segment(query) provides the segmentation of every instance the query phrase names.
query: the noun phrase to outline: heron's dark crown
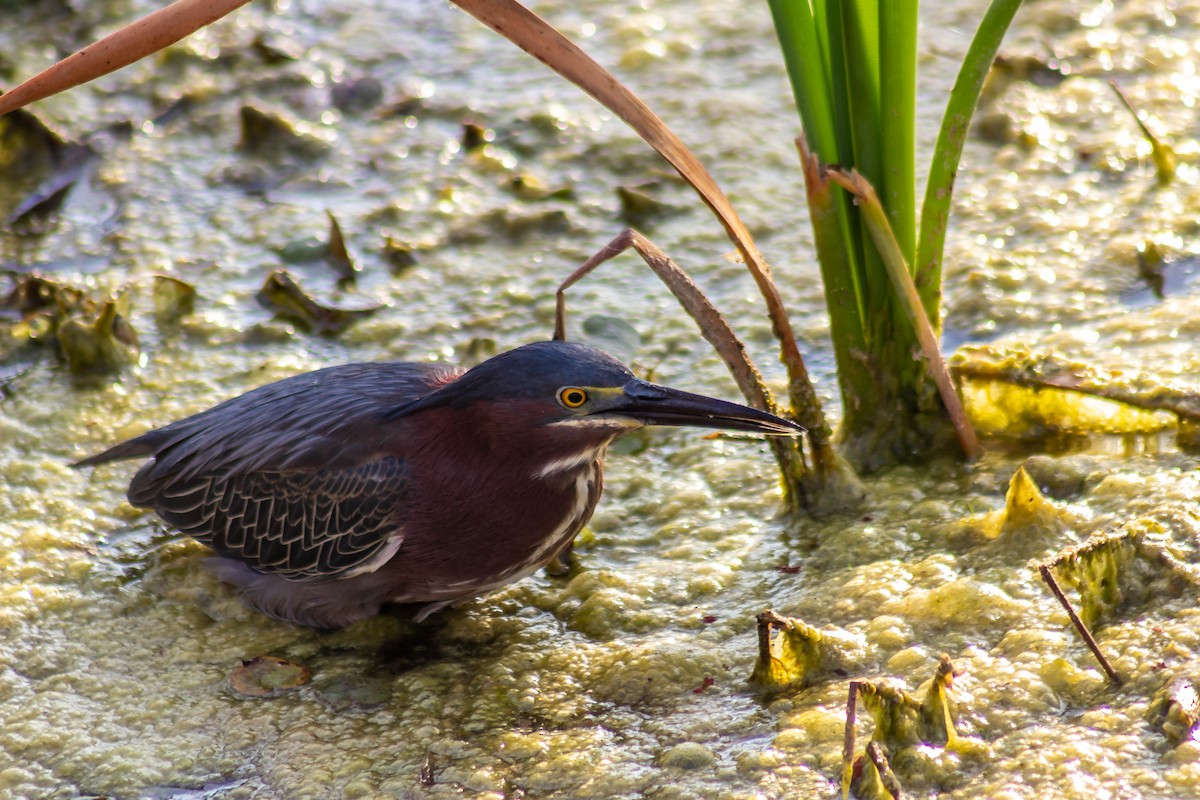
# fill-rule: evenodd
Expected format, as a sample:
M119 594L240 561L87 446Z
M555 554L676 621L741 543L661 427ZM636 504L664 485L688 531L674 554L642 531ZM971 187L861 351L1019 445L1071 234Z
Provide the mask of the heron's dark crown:
M476 366L452 382L420 400L395 410L392 416L402 416L415 410L437 406L461 408L478 401L502 401L527 398L551 401L558 389L565 386L622 387L634 379L633 373L613 357L595 348L579 343L559 341L543 341L529 344L502 353Z

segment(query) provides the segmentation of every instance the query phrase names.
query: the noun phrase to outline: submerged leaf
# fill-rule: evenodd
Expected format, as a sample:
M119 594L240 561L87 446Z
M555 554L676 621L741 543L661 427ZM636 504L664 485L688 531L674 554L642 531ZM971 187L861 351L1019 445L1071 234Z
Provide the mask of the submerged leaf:
M498 349L495 339L488 337L472 337L469 341L455 348L457 361L461 366L469 368L479 364L495 355Z
M161 323L175 321L193 312L195 306L196 290L194 286L184 281L169 275L154 275L153 292L156 319Z
M364 76L335 83L331 88L331 102L336 108L344 113L351 114L361 113L377 106L382 100L384 93L384 87L381 81L372 76Z
M316 686L320 699L336 711L340 712L355 709L365 710L379 707L391 699L393 692L393 682L385 678L376 678L357 676L353 678L338 678L326 681Z
M465 121L462 126L462 133L460 139L460 144L464 152L470 152L479 149L495 139L495 132L472 121Z
M553 233L564 233L570 230L570 220L565 210L556 208L530 212L522 212L515 209L499 208L457 225L447 233L447 240L452 243L487 242L498 236L503 236L515 241L530 235L543 237Z
M584 320L582 327L587 342L625 362L632 361L642 343L642 336L633 325L621 318L601 315L593 315Z
M258 656L244 661L230 673L229 682L232 689L239 694L248 697L261 697L272 696L307 684L311 678L311 672L307 667L273 656Z
M418 261L416 254L422 247L390 236L385 236L382 252L383 259L389 264L393 273L400 273L416 265Z
M0 173L10 185L15 181L41 176L40 182L8 213L6 220L9 225L19 224L34 216L54 212L71 187L86 174L96 155L92 148L84 144L66 142L48 128L28 111L20 110L0 119Z
M39 173L52 168L60 161L62 152L67 146L63 140L40 121L34 114L22 109L0 117L0 173L7 181Z
M556 189L550 187L538 177L529 173L517 173L507 180L507 186L512 193L520 199L528 201L539 201L556 199L569 200L574 198L574 191L569 186Z
M1069 76L1069 69L1064 69L1064 64L1055 58L1046 59L1040 56L1025 54L1018 55L998 54L993 60L980 94L979 106L987 106L1004 94L1013 85L1022 82L1027 82L1037 86L1051 88L1060 84Z
M44 310L73 309L81 307L85 300L84 292L80 289L44 277L36 273L27 273L19 276L10 292L0 303L0 307L14 310L23 316L28 316Z
M326 213L330 224L328 245L325 254L325 260L343 280L352 280L360 268L355 263L348 251L340 225L332 212L327 210Z
M384 307L379 306L357 309L339 309L320 304L304 291L286 270L277 270L268 276L255 298L261 305L283 317L298 323L318 333L335 335L359 319L370 315Z
M616 191L621 204L620 217L623 222L632 226L642 228L649 226L653 222L667 216L680 213L681 208L662 201L645 192L642 187L632 187L618 186Z
M276 113L264 111L249 105L243 105L240 110L241 138L239 144L242 150L250 154L276 162L292 159L312 160L326 153L329 146L325 141L300 129L299 125Z

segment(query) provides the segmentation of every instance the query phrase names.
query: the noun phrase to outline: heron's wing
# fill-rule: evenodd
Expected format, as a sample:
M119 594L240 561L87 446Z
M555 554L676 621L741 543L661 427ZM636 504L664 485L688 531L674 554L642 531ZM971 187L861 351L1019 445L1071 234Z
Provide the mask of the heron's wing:
M406 474L399 426L382 421L389 410L422 397L460 374L457 370L420 364L384 363L334 367L289 378L250 392L194 416L147 433L79 463L80 467L121 458L151 456L131 482L128 497L133 506L152 508L167 521L221 553L256 570L298 580L346 577L377 568L399 547Z
M150 474L139 472L138 479L153 479L170 474L194 475L224 471L232 475L262 469L318 468L359 463L379 449L390 428L383 420L389 411L421 398L459 376L463 371L452 367L402 362L381 362L336 366L294 376L253 390L197 414L143 434L74 464L78 468L120 459L153 456Z
M342 578L377 569L400 548L406 471L401 459L384 456L356 466L313 471L293 470L282 472L256 471L228 476L206 475L158 483L153 496L143 498L165 521L212 547L222 556L240 561L258 571L297 580Z

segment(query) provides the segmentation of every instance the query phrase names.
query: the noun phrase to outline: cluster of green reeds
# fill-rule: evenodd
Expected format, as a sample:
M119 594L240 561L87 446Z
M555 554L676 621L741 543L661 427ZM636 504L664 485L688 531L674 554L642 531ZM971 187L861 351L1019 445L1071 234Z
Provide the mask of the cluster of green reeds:
M990 65L1021 0L992 0L963 61L948 101L927 176L924 202L918 215L915 172L918 23L918 0L768 0L807 141L800 141L811 215L825 289L845 414L840 436L852 460L866 467L940 448L953 419L940 408L955 401L935 391L940 362L921 339L935 343L940 326L942 257L954 179L971 117ZM853 197L829 186L826 165L835 165L843 173L857 172L876 191L882 215L861 190ZM872 225L873 216L890 227L891 234Z

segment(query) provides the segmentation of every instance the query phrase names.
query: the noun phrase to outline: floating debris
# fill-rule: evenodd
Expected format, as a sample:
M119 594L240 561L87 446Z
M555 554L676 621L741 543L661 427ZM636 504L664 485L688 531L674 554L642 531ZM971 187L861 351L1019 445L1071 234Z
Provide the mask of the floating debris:
M574 190L568 186L556 189L550 187L539 178L529 173L519 173L508 178L506 184L508 189L519 199L534 202L549 200L570 200L574 198Z
M1158 182L1162 185L1167 185L1174 179L1176 170L1176 157L1173 147L1153 134L1134 108L1118 84L1110 79L1110 85L1124 106L1128 110L1144 137L1150 143L1152 158L1155 164Z
M313 160L325 154L330 146L323 139L302 130L299 124L289 120L280 114L261 110L251 105L243 105L240 110L240 126L241 134L239 146L246 153L275 162L285 161L289 159Z
M401 273L413 267L418 263L417 252L427 249L413 243L401 240L389 235L385 235L382 251L382 256L390 267L393 274Z
M78 378L82 377L115 374L137 362L139 355L138 339L126 316L118 307L126 304L120 300L107 300L95 317L83 311L65 316L58 324L57 340L71 372Z
M752 686L762 692L773 693L806 687L820 677L842 669L851 661L854 654L861 653L865 646L862 640L844 631L832 628L817 630L799 620L782 616L768 609L757 616L758 632L758 658L749 680Z
M980 95L979 106L986 107L1003 95L1013 84L1028 83L1045 88L1055 88L1070 76L1069 66L1054 56L1049 58L1031 54L998 54L993 61Z
M43 176L30 192L9 212L5 220L10 225L20 225L56 211L72 187L90 174L99 156L99 148L115 135L127 136L131 128L127 123L98 131L89 138L89 142L66 142L40 122L35 116L24 110L19 110L0 119L0 176L11 181Z
M890 763L889 772L899 764L925 760L916 757L917 750L936 746L960 756L978 759L990 755L990 747L981 740L959 734L956 729L957 705L953 690L953 682L956 672L949 657L943 654L924 698L918 701L898 681L851 681L847 705L843 758L843 797L853 790L856 796L895 797L900 785L894 774L885 779L876 759L865 755L854 758L858 699L871 714L875 725L870 741L879 745ZM858 794L858 786L879 786L891 794Z
M1007 489L1004 508L991 512L970 517L954 525L948 532L948 538L993 541L1008 543L1031 543L1035 546L1061 547L1063 537L1086 527L1089 521L1084 513L1047 499L1023 464L1015 471Z
M355 322L380 310L384 306L378 306L356 309L342 309L323 305L303 290L294 278L285 270L276 270L268 276L255 297L261 305L281 316L320 334L336 335Z
M465 121L462 126L462 132L460 138L460 144L463 151L469 153L477 150L495 140L495 131L471 121Z
M326 213L330 224L328 245L325 255L325 261L335 270L342 280L353 280L360 268L349 254L341 227L333 213L327 209Z
M1147 374L1104 371L1051 354L1037 353L1022 347L1002 347L979 345L960 348L950 359L948 367L961 387L968 412L977 427L991 435L1022 439L1040 437L1054 431L1106 434L1150 432L1168 429L1177 421L1179 442L1184 443L1189 430L1200 432L1200 393L1173 387ZM1175 421L1161 411L1176 416Z
M618 186L616 191L620 202L620 218L625 224L640 228L649 227L652 223L665 217L680 213L681 208L658 199L647 192L645 186L633 187Z
M77 308L85 302L86 293L81 289L46 278L34 272L19 275L9 293L0 303L0 308L12 309L25 318L44 312Z
M240 695L248 697L263 697L274 696L307 684L311 678L311 671L306 667L275 656L262 655L244 661L229 674L229 683L232 689Z
M331 88L331 101L334 107L346 114L355 114L368 111L377 106L382 101L384 93L384 86L378 79L371 76L365 76L335 83Z
M167 275L154 275L153 280L153 294L156 320L161 324L175 322L194 312L197 291L193 285L175 277Z
M499 351L496 340L490 337L473 337L455 348L456 362L462 366L468 368L475 366L492 357Z
M1200 694L1193 679L1185 677L1178 677L1168 683L1155 695L1147 712L1147 717L1155 728L1161 731L1171 745L1175 747L1184 742L1200 740L1200 730L1197 730L1197 724L1200 720Z
M298 60L304 56L305 50L303 44L293 37L281 35L277 32L260 32L251 43L250 48L265 64L276 65Z
M72 374L79 380L116 373L137 362L139 355L137 335L128 320L127 296L122 292L116 299L95 300L80 288L57 282L34 273L20 275L10 293L0 302L0 308L14 310L20 317L9 332L15 338L56 346L65 359Z

